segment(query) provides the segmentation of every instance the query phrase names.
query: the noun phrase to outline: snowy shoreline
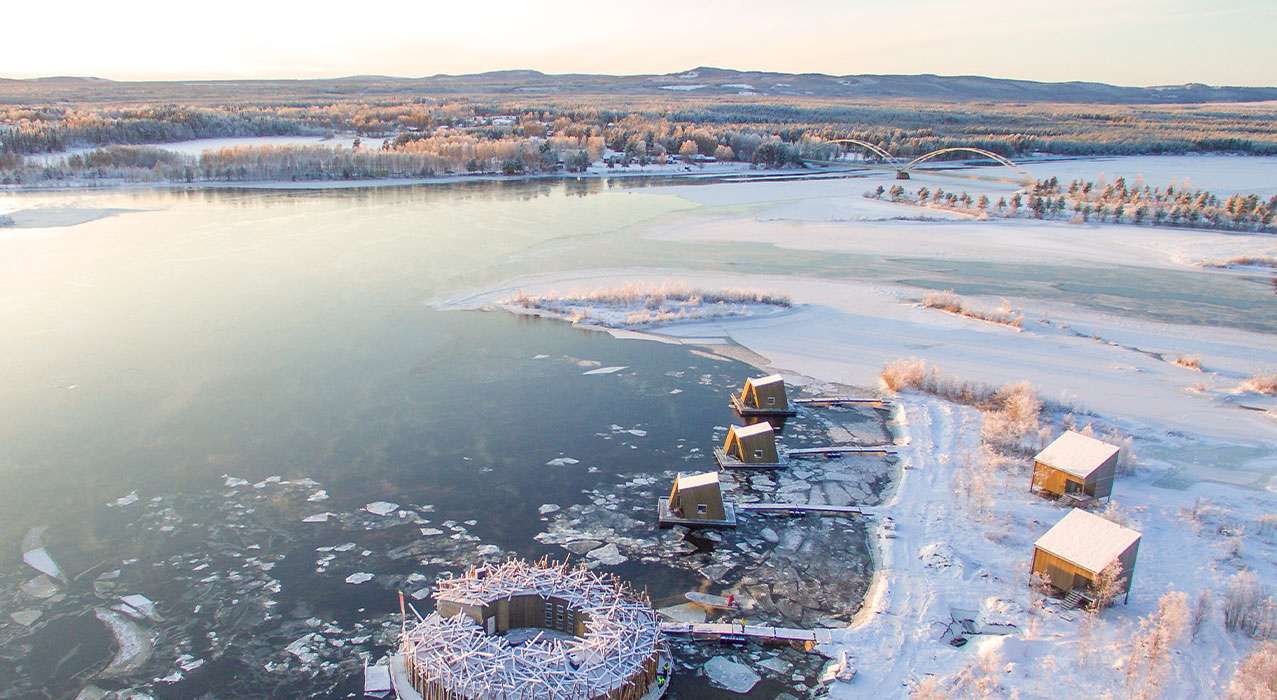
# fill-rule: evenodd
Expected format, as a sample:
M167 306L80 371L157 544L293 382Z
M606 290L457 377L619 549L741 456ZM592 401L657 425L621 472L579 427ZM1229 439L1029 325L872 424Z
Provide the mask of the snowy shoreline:
M485 182L566 181L616 179L664 178L694 180L728 177L750 179L856 177L864 174L865 170L821 168L757 169L748 163L729 163L692 166L677 161L666 164L611 168L595 164L582 173L535 173L516 175L461 173L425 177L302 181L275 180L255 181L133 182L98 180L67 180L56 183L43 182L33 185L9 184L0 186L0 193L22 193L167 189L323 190L335 190Z
M1096 658L1122 658L1141 616L1149 615L1165 590L1215 590L1218 599L1239 565L1220 538L1198 524L1185 526L1183 513L1207 503L1217 516L1252 524L1272 507L1273 474L1277 472L1277 412L1240 411L1235 403L1180 390L1186 369L1112 343L1096 343L1090 332L1130 342L1193 340L1201 330L1044 305L1029 308L1024 332L921 307L894 286L804 278L623 268L522 276L467 297L434 305L446 309L495 308L515 290L540 293L638 280L653 283L675 279L698 287L760 286L792 295L795 307L784 314L687 320L653 326L604 328L615 336L699 345L736 344L759 356L758 367L797 378L873 387L882 362L909 352L856 340L874 334L889 335L894 346L937 344L948 349L929 355L944 369L993 384L1028 378L1041 387L1062 352L1075 359L1057 375L1111 398L1079 397L1088 410L1080 416L1114 425L1135 438L1142 471L1118 481L1117 502L1144 536L1131 604L1118 606L1095 618L1033 599L1024 567L1034 540L1067 511L1027 493L1027 473L1003 474L983 505L960 504L953 484L979 447L981 414L973 409L912 392L900 396L911 440L897 449L901 460L870 530L874 572L861 609L824 651L834 658L845 652L858 677L831 685L831 697L902 696L929 678L954 678L986 666L997 682L1031 696L1051 682L1051 664L1097 665ZM1213 616L1201 634L1216 671L1176 669L1164 697L1188 699L1220 692L1248 646ZM965 650L935 641L936 626L949 620L951 608L978 609L989 618L1016 625L1018 633L977 636ZM1269 335L1214 328L1212 358L1227 346L1235 357L1270 358ZM1095 695L1121 681L1121 670L1100 664L1083 687ZM1244 565L1273 577L1277 569L1263 554L1272 550L1272 538L1253 544ZM1218 463L1178 464L1177 455L1196 450L1219 456ZM1132 363L1141 366L1136 379L1118 379ZM1075 323L1087 329L1079 334L1059 330ZM945 361L958 337L963 351ZM1018 362L1007 362L1008 353L1024 351ZM1174 479L1187 479L1184 486L1168 487ZM1217 560L1222 564L1204 568L1197 563ZM1082 640L1102 651L1081 650Z

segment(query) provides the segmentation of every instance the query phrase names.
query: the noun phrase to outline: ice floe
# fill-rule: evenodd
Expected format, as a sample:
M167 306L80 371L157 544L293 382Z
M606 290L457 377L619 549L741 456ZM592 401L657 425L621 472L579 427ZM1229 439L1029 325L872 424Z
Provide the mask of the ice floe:
M746 666L722 656L717 656L712 658L703 665L704 672L713 685L740 694L748 693L761 680L760 676Z
M398 510L399 504L382 501L376 501L366 505L365 508L368 512L381 516L386 516Z
M30 566L40 572L54 578L62 578L62 574L60 569L56 563L45 549L42 547L35 549L23 552L23 561Z
M121 507L130 505L137 502L139 499L139 494L135 491L131 491L128 495L123 496L108 504L108 507Z
M606 367L602 367L584 372L583 375L602 375L615 373L628 368L626 366L610 366Z

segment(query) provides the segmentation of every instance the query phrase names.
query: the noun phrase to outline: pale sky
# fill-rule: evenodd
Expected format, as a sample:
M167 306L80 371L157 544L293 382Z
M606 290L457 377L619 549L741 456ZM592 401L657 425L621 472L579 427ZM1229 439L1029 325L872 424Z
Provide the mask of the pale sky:
M62 0L58 2L6 2L0 39L0 77L89 76L116 79L307 78L373 74L413 77L510 69L611 74L669 73L700 66L787 72L973 75L1046 81L1085 80L1137 86L1198 82L1217 85L1277 86L1277 0L807 0L647 0L643 2L498 0L406 0L278 2L271 0L116 0Z

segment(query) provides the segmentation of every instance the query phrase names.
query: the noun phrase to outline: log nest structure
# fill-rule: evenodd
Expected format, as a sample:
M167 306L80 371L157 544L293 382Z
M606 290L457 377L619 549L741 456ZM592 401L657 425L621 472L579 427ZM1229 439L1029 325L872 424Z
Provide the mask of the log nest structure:
M558 563L511 560L499 565L487 564L437 582L436 611L405 630L400 649L411 685L426 700L637 700L661 695L667 678L667 652L658 618L645 596L636 593L614 577Z

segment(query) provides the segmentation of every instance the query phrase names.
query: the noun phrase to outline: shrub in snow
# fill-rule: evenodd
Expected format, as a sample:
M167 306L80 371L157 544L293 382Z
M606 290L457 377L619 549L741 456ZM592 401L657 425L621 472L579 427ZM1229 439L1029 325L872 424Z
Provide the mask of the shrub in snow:
M1257 374L1253 375L1242 384L1242 389L1268 395L1277 395L1277 373L1270 373L1268 374Z
M1239 666L1232 680L1227 695L1227 700L1270 700L1277 697L1277 641L1264 641L1255 645Z
M1224 599L1224 625L1230 631L1239 632L1258 639L1270 639L1277 635L1277 606L1272 597L1270 587L1260 583L1254 571L1246 570L1235 574L1230 580Z

